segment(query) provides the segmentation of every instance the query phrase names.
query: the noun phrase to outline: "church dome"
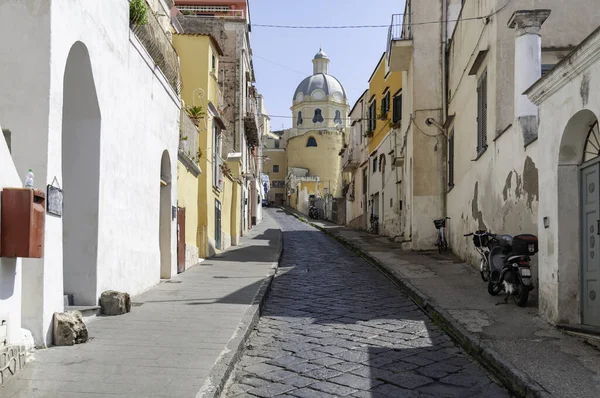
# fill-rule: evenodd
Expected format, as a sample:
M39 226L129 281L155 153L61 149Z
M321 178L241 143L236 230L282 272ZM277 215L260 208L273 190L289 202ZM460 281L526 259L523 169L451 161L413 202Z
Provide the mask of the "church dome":
M334 77L328 74L328 68L329 60L326 54L320 49L313 59L313 75L307 77L299 84L294 94L293 101L302 102L306 99L325 100L330 97L337 102L347 103L347 98L346 93L341 83Z
M305 78L298 86L294 94L293 100L301 102L303 98L312 97L316 90L320 90L327 96L334 96L337 94L339 102L345 102L347 99L345 90L339 81L333 76L323 73L319 73ZM302 94L301 98L297 97L300 93ZM314 98L318 100L322 98Z

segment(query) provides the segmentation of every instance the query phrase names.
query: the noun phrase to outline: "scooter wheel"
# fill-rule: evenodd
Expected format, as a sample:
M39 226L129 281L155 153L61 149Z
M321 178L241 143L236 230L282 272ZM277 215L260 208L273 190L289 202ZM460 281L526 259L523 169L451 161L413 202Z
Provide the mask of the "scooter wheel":
M488 284L488 292L491 296L495 296L499 294L502 290L502 288L500 284L492 283L494 282L489 281Z
M521 283L518 288L518 292L514 295L516 303L519 307L526 307L528 299L529 291L528 287Z

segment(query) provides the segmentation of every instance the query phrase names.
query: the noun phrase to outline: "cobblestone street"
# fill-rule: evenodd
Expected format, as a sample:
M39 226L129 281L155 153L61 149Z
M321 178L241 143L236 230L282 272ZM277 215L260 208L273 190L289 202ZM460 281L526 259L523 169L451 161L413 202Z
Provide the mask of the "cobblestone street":
M277 209L270 209L271 213L280 225L284 234L284 251L279 270L259 323L249 340L242 358L231 375L224 397L259 396L329 397L338 396L371 397L509 397L508 391L496 383L421 312L419 308L371 265L324 234Z

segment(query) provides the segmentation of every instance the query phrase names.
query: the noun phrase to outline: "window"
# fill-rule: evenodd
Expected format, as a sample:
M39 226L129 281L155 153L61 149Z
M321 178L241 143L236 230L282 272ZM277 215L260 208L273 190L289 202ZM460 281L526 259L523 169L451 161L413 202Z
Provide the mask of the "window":
M277 150L280 146L280 140L278 139L277 138L274 142L274 146Z
M448 185L451 189L454 185L454 131L452 131L448 141Z
M316 108L314 112L314 116L312 120L314 124L315 123L322 123L324 120L321 109Z
M316 147L318 146L315 138L313 137L309 137L307 141L306 147Z
M584 149L584 154L583 161L584 163L594 159L600 156L600 130L599 125L597 120L590 128L586 141Z
M373 171L371 172L375 173L377 170L377 157L374 157L373 160Z
M388 113L390 109L390 93L388 90L382 100L381 107L381 113L382 117Z
M487 149L487 71L484 71L478 82L477 95L477 154L480 155Z
M401 121L402 119L402 94L400 93L401 94L395 96L393 99L393 123L395 124Z
M273 171L274 173L278 173L279 171L279 165L273 165Z
M297 125L302 125L303 123L302 113L303 112L299 111L297 117Z
M386 186L385 185L385 177L386 161L385 154L381 154L379 160L379 170L381 171L382 177L382 187Z
M213 71L216 71L216 58L213 52L211 60L211 66Z
M335 111L334 123L338 125L341 125L342 123L341 116L341 112L338 110Z
M368 109L367 118L368 120L367 133L372 133L375 131L376 125L376 100L374 100L370 105Z
M365 195L367 194L368 182L368 174L366 166L363 170L363 195Z
M220 129L215 122L213 125L213 151L212 156L213 186L220 188L222 181L222 175L221 166L222 162L221 155L221 138Z
M551 64L543 64L541 68L541 76L543 76L547 74L555 65Z

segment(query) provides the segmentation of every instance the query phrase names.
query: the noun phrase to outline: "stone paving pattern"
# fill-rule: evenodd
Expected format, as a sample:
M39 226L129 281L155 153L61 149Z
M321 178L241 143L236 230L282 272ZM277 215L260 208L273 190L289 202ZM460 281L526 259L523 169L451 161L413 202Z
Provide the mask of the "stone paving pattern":
M282 228L284 236L284 255L261 319L248 342L245 353L230 377L224 397L251 396L266 397L277 396L309 397L313 398L341 396L364 397L510 397L509 393L495 382L442 332L421 310L370 264L317 230L278 210L272 213Z

